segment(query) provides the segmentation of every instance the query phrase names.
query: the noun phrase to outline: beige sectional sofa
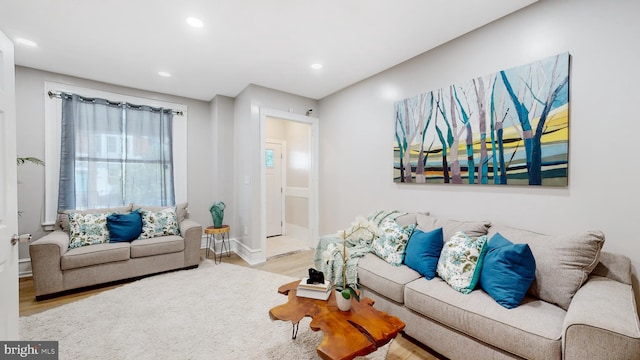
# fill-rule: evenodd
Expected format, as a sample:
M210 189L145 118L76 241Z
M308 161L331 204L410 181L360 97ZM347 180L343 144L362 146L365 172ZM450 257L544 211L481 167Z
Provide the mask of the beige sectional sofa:
M566 236L551 236L484 222L467 222L444 219L422 214L411 214L402 218L404 225L414 222L417 228L426 231L442 226L445 239L458 230L486 229L488 239L498 232L514 243L527 243L536 259L536 277L522 303L517 308L507 309L499 304L483 290L477 288L467 295L455 290L439 277L428 280L406 265L392 266L371 252L359 260L357 271L358 279L363 295L374 299L376 308L399 317L406 323L405 333L448 358L457 359L640 359L640 325L632 286L630 261L626 256L600 251L605 237L601 232L588 232Z
M179 230L179 235L172 235L143 239L138 239L131 242L103 243L73 248L69 248L70 241L68 211L60 213L53 232L31 243L29 247L36 298L39 300L53 296L65 291L177 269L197 267L200 261L200 249L203 226L188 218L187 203L176 205L176 212ZM128 213L137 208L155 211L162 208L140 206L132 205L119 208L79 211L79 213L92 213L109 212Z

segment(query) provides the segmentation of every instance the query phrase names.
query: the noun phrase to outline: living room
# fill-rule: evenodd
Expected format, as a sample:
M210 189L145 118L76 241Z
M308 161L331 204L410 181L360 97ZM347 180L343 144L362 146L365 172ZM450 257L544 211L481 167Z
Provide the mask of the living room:
M316 98L297 95L254 84L247 85L234 96L219 95L207 100L170 95L71 76L25 66L16 65L17 155L45 158L45 125L44 82L51 82L181 104L188 106L186 199L189 203L190 218L206 227L212 223L208 210L212 202L220 200L230 205L225 216L232 228L232 249L249 263L257 264L265 260L261 235L265 210L262 206L261 169L257 155L261 150L260 108L274 109L302 116L311 108L319 124L317 234L333 233L348 226L356 216L384 209L424 212L459 220L488 220L548 234L563 234L592 229L603 231L606 236L604 250L628 256L632 260L633 284L637 303L640 298L638 271L640 267L640 245L631 235L639 215L633 201L640 199L640 191L634 183L638 173L621 154L634 151L634 141L621 141L621 133L634 134L640 130L634 116L633 100L640 95L634 80L640 80L640 72L633 64L640 50L633 42L633 35L640 33L640 27L634 17L640 10L640 4L631 0L609 3L593 0L541 0L336 92ZM568 187L460 186L400 184L392 182L393 104L400 99L564 52L570 53L570 139ZM45 167L23 166L18 169L19 233L31 233L36 240L47 232L42 227L45 204ZM21 271L28 271L28 245L20 244ZM608 93L594 91L607 85ZM398 41L416 41L409 37ZM597 145L610 151L597 150ZM597 164L610 170L600 170Z

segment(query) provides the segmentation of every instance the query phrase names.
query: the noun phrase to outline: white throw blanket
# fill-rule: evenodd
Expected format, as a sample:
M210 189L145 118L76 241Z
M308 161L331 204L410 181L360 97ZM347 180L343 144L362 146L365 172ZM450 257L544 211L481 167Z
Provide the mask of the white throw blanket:
M343 245L346 244L346 281L349 286L357 289L357 267L359 259L371 251L373 240L380 236L382 236L378 228L383 221L387 219L391 219L395 220L397 217L406 214L395 210L390 211L384 210L371 213L366 219L359 216L349 229L338 231L336 234L321 236L318 243L314 256L314 264L316 268L324 273L326 279L330 280L336 287L343 287L344 249Z

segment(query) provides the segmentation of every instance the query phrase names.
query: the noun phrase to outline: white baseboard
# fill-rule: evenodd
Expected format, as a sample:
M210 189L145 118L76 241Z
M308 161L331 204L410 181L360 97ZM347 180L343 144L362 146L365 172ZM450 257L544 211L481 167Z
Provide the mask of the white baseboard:
M32 276L32 271L31 262L30 258L27 258L23 259L19 259L19 278L28 277Z
M236 253L240 257L244 260L250 265L254 265L266 262L266 256L264 252L260 249L251 249L241 242L234 238L235 239L231 239L231 245L232 251Z

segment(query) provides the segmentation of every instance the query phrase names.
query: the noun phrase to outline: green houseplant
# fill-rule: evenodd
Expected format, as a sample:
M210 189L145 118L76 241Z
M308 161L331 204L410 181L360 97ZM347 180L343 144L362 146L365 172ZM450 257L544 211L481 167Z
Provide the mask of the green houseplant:
M40 166L44 166L44 161L34 157L17 157L17 166L19 166L24 165L29 163L34 164ZM18 216L22 216L22 211L18 211Z
M17 164L18 166L23 165L27 163L31 163L37 165L43 166L44 165L44 161L34 157L18 157L17 160Z

